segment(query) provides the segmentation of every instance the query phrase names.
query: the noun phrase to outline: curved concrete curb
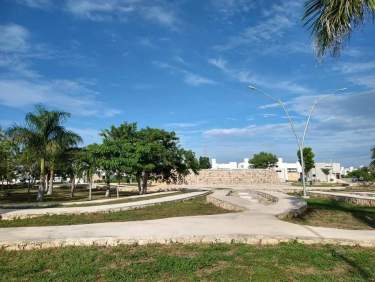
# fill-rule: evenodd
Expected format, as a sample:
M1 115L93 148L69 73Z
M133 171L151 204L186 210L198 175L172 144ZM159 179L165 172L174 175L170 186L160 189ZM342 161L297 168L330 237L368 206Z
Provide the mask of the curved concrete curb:
M1 242L0 249L5 251L18 250L27 250L76 246L99 246L108 247L122 245L136 245L159 244L172 244L176 243L181 244L212 243L226 243L233 244L237 243L255 245L276 245L282 243L294 242L311 245L316 244L324 244L346 246L352 246L367 247L371 248L375 247L375 243L372 241L361 240L363 241L354 240L334 239L327 238L280 236L254 235L234 234L225 234L221 235L204 235L176 237L167 238L147 237L136 239L104 238L67 239L44 241L28 241L15 243L13 242Z
M128 199L133 199L149 197L159 195L164 195L174 193L179 191L177 190L174 191L158 192L141 195L127 196L119 198L113 198L93 200L89 201L90 200L81 201L59 202L52 202L30 203L17 203L1 204L0 209L23 209L40 208L63 207L73 206L80 205L85 205L85 204L89 205L97 203L106 203L110 204L111 202L116 201Z
M8 220L30 218L42 216L47 215L63 215L76 214L99 213L104 213L122 211L137 209L169 202L180 201L188 200L199 196L203 196L212 193L209 191L197 191L193 192L190 192L177 195L169 196L158 198L133 202L121 203L96 206L72 207L49 208L47 209L30 209L8 210L0 210L1 220Z
M375 231L365 230L349 230L299 225L279 220L277 216L303 209L303 200L275 191L259 191L262 193L266 193L279 199L274 203L269 205L264 205L256 201L252 196L244 197L228 194L230 189L225 190L216 190L208 198L220 205L227 201L227 208L237 209L241 208L242 212L200 216L178 217L143 221L113 222L78 225L62 226L28 227L4 228L0 229L0 248L6 250L19 250L71 246L112 246L122 244L160 244L181 243L185 244L196 243L240 243L260 245L288 242L296 242L308 244L328 244L369 247L375 247Z

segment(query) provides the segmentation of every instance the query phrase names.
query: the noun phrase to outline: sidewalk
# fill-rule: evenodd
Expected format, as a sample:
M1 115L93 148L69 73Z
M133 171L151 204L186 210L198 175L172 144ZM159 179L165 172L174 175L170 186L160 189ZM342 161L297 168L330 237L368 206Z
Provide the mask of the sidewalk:
M64 226L7 228L0 229L0 246L4 249L24 249L41 248L74 245L102 245L164 243L177 242L181 243L216 242L236 242L256 244L273 244L294 240L305 243L323 243L375 247L375 231L361 230L347 230L299 225L279 220L276 216L302 207L301 200L295 198L279 192L267 191L271 196L279 198L277 202L269 205L265 205L253 200L257 197L250 190L247 195L245 189L240 196L234 195L226 196L229 190L216 190L212 196L243 208L243 212L215 215L168 218L156 220L110 223Z

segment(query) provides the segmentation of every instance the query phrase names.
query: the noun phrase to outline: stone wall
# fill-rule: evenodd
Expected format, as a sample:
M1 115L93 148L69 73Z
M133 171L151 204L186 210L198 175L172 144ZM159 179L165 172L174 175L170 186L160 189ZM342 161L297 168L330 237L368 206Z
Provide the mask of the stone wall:
M231 185L240 185L263 184L279 184L280 180L275 170L262 169L224 170L217 170L207 169L205 170L201 170L198 175L190 174L185 179L185 184L190 185L206 185L210 186Z
M324 192L320 191L310 191L309 194L311 197L332 199L338 201L346 202L355 205L373 207L375 207L375 197L371 197L359 196L354 193L350 195L351 194L345 193Z

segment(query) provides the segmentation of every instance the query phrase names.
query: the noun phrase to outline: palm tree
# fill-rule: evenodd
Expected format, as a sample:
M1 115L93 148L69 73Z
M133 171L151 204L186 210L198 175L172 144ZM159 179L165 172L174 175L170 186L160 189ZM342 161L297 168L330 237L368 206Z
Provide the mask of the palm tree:
M34 112L27 113L25 119L25 126L15 126L10 129L10 133L12 136L35 154L39 161L40 167L40 182L37 197L38 202L44 199L46 167L46 162L51 153L51 148L64 148L68 144L73 145L78 143L82 140L80 136L71 131L66 129L62 124L66 119L70 117L70 114L66 112L56 111L49 111L41 105L37 105Z
M329 49L334 56L339 55L344 41L349 38L352 30L363 23L366 15L371 14L375 16L375 0L307 0L305 4L305 11L302 19L304 23L312 32L313 37L315 38L316 52L319 57L323 56Z

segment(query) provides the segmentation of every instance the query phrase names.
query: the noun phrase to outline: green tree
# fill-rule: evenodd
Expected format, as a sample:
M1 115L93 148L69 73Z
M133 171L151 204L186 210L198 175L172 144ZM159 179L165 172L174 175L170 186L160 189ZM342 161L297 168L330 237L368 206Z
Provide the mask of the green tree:
M370 167L374 172L375 170L375 147L374 147L371 149L372 153L371 158Z
M312 150L312 148L308 147L304 147L303 151L304 169L306 176L310 170L315 166L314 156L315 158L315 156ZM301 161L300 150L298 150L297 153L298 159L300 164L302 165Z
M366 15L370 15L375 16L375 0L307 0L305 4L305 11L302 19L305 25L311 30L315 43L318 56L323 56L326 52L330 50L332 55L337 55L340 53L344 41L349 38L353 30L364 22Z
M347 176L350 177L354 177L360 180L367 181L373 181L375 178L375 176L371 174L371 173L368 167L363 167L361 168L360 168L351 172L349 172Z
M16 160L17 154L17 147L15 143L10 139L6 132L2 131L0 127L0 178L2 182L6 181L8 187L9 183L16 177L15 171L16 173L17 164Z
M97 173L98 169L98 164L97 159L96 159L94 154L96 150L97 144L90 144L83 149L81 157L82 164L83 170L86 175L87 179L89 183L89 200L92 200L92 196L93 178L94 174Z
M199 168L202 169L209 169L211 168L211 164L209 158L210 157L200 156L199 159Z
M330 173L331 169L327 168L321 168L321 171L326 175L326 179L328 183L329 181L328 176Z
M42 201L44 197L46 173L46 162L48 159L51 147L57 146L59 147L66 143L69 140L75 140L71 143L76 143L81 142L81 137L71 131L66 129L62 124L70 117L70 114L66 112L56 111L49 111L41 105L35 106L35 111L26 114L25 121L25 126L15 126L10 129L11 136L34 154L38 158L40 166L40 182L37 197L37 201Z
M132 175L136 178L138 185L139 193L143 194L147 193L148 182L150 179L168 182L176 182L180 180L190 172L197 173L199 169L199 163L192 151L185 150L179 146L179 141L174 132L168 132L164 130L153 128L138 129L136 123L124 123L117 127L112 126L109 130L105 130L101 133L104 138L102 144L98 146L95 153L97 157L100 168L105 171L108 179L112 175L119 171L128 175Z
M271 153L263 152L261 152L257 154L254 154L252 158L249 160L249 164L250 164L255 168L269 168L275 166L275 165L277 162L278 161L277 156Z

